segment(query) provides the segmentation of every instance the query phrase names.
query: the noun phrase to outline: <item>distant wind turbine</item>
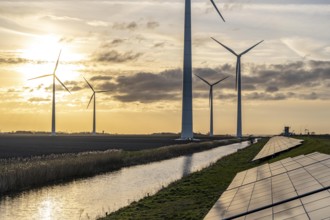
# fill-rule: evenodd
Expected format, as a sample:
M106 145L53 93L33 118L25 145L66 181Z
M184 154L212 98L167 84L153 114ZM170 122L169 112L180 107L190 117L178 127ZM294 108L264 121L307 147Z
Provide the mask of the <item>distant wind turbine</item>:
M212 136L213 136L213 86L217 85L219 83L224 80L228 78L229 76L223 78L212 84L211 84L206 80L200 76L196 74L195 74L196 76L208 85L209 85L210 89L209 90L209 98L210 114L210 131L209 135Z
M55 104L55 82L56 84L55 78L71 95L71 93L68 89L59 79L56 75L56 71L58 66L61 53L61 49L58 56L58 57L53 73L51 74L44 75L37 77L29 79L30 80L32 80L45 77L52 76L53 78L53 87L52 104L52 126L51 133L52 135L56 135L56 118L55 113L56 115Z
M239 54L236 53L231 49L218 41L212 37L211 38L226 49L237 57L236 70L236 81L235 86L238 93L237 104L237 137L240 138L242 137L242 124L241 105L241 56L245 54L261 43L263 42L263 40L254 45L243 52Z
M191 28L191 0L185 0L185 10L184 33L184 47L183 70L183 75L182 98L182 120L181 135L181 139L193 139L193 122L192 99L192 63ZM225 21L213 0L210 0L213 5L223 21Z
M95 91L91 84L87 81L85 77L83 77L86 82L93 92L93 93L91 97L87 106L87 108L88 108L93 98L94 98L93 107L93 127L92 134L96 135L96 93L99 93L110 92L110 90L102 91Z

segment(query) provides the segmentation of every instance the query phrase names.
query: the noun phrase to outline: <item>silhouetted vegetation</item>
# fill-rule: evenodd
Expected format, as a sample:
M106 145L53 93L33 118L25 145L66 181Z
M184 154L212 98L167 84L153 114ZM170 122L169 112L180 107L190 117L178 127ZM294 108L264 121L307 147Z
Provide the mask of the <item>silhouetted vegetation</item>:
M225 157L221 159L213 165L201 171L193 173L171 184L167 187L163 189L153 196L150 196L143 199L108 215L105 219L118 219L122 220L137 219L146 220L150 219L154 220L161 219L181 220L188 219L203 219L219 197L226 189L236 174L241 171L269 162L274 162L288 157L292 157L317 151L323 153L330 154L330 136L324 137L308 137L297 137L305 140L303 145L285 152L269 160L250 162L261 149L268 139L265 139L247 148L240 150L236 153Z
M109 150L100 152L89 152L74 154L59 154L55 155L39 156L28 158L22 158L4 159L0 160L0 194L4 194L42 185L83 177L90 176L104 172L116 170L126 166L141 164L161 160L205 150L208 149L237 142L239 140L234 139L230 140L215 141L174 145L147 150L135 151Z

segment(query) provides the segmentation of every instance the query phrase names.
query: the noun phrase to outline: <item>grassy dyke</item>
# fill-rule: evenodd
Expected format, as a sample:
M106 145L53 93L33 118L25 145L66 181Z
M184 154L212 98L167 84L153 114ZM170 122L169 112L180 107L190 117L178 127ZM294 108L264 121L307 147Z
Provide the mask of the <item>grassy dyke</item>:
M123 167L147 163L171 158L205 150L220 146L240 141L236 139L227 140L193 143L174 145L157 148L153 149L137 151L129 151L111 150L99 152L90 152L74 154L66 154L42 156L27 158L22 158L4 159L0 160L0 195L11 193L31 188L58 182L71 180L75 178L80 178L94 175L106 172L117 170Z
M189 175L169 185L168 187L161 190L153 196L147 197L137 202L133 202L130 206L121 209L101 219L106 220L121 219L119 220L141 219L145 220L150 219L154 220L161 219L199 219L203 219L219 197L226 189L238 171L239 172L269 162L274 162L288 157L292 157L317 151L323 153L330 154L330 136L326 137L297 137L305 140L303 145L282 153L268 160L251 162L255 155L261 150L262 146L266 143L267 138L247 148L240 150L236 153L222 158L213 165L201 171Z

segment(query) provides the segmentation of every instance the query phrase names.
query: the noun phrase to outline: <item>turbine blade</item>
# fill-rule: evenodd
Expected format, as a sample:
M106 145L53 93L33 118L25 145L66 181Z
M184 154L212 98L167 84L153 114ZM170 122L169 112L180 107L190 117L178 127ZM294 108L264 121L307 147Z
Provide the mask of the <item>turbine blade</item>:
M89 102L87 106L87 110L92 100L95 95L95 92L94 92L89 101Z
M198 75L197 74L193 74L195 75L200 79L206 83L207 84L211 86L211 84L207 81Z
M90 88L91 88L93 92L95 92L93 88L89 82L87 81L85 77L83 77L86 82Z
M240 54L240 55L244 55L245 54L258 45L264 41L264 40L261 41L251 47Z
M223 78L212 84L212 86L213 86L228 78L230 76L227 76Z
M46 74L48 75L44 75L37 77L28 79L28 80L32 80L45 77L51 76L54 74Z
M212 0L210 0L213 5L215 9L218 13L223 21L225 22L225 20L217 7L214 1Z
M232 49L219 42L219 41L212 37L211 38L219 44L232 53L236 56L238 56Z
M71 93L67 87L62 83L56 75L55 74L55 78L56 78L58 82L60 82L61 85L71 94Z
M61 53L62 50L60 50L56 64L54 69L53 73L54 75L56 71L58 66Z

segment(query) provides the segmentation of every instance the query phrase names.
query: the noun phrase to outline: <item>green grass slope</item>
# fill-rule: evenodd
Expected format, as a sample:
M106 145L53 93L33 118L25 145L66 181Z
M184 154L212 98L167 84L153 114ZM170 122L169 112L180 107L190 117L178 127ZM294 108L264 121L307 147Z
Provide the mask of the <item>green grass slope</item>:
M154 219L202 219L208 212L219 197L226 189L236 174L236 173L268 162L272 162L289 157L297 156L303 154L307 154L315 151L330 154L330 137L297 137L305 140L303 145L282 153L270 159L262 161L250 162L261 149L268 139L265 139L245 149L241 150L234 154L224 157L213 165L199 172L194 173L182 179L171 184L170 186L163 189L153 196L147 197L137 202L132 203L130 206L123 208L105 217L104 219L135 219Z

